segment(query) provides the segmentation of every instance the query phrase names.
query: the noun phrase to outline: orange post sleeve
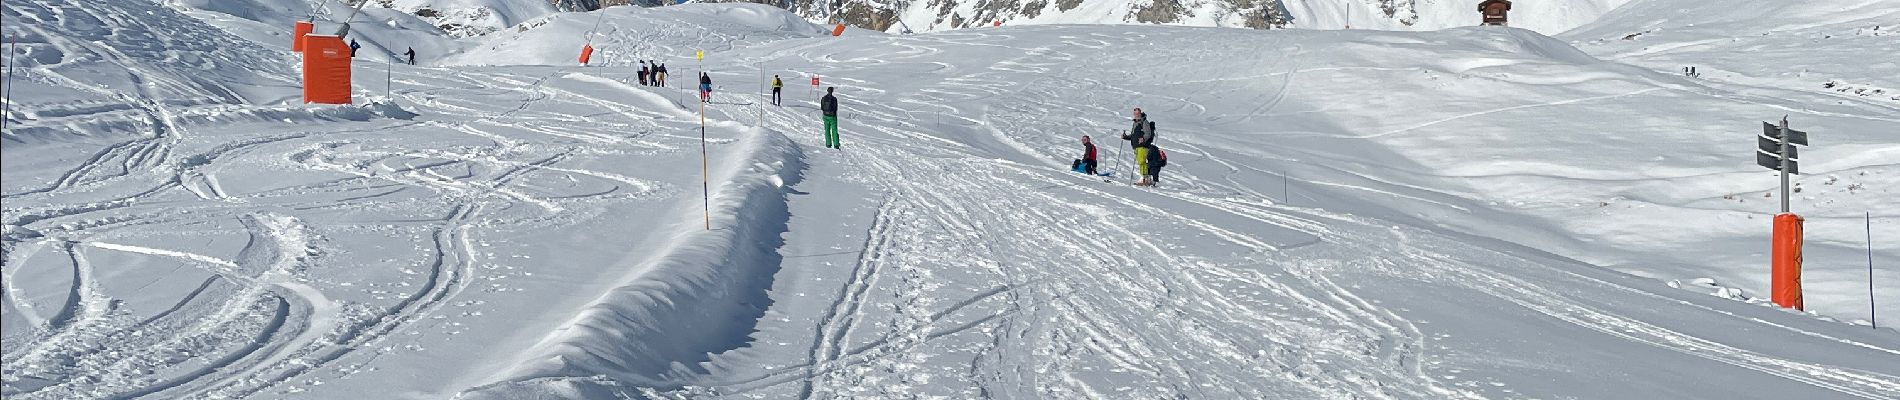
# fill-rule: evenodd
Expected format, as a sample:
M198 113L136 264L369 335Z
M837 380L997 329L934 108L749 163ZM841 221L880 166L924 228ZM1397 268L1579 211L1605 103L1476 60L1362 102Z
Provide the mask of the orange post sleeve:
M312 35L304 37L305 48L303 61L304 99L306 103L335 104L351 104L351 64L350 49L341 37L332 35Z
M1794 213L1783 213L1775 216L1773 237L1771 283L1771 296L1774 303L1785 308L1804 310L1801 282L1803 233L1803 219Z
M591 55L594 53L594 49L591 44L587 44L582 48L578 61L583 65L587 65L591 59Z
M302 52L304 48L303 38L314 31L314 24L309 21L296 21L294 29L292 50L295 52Z
M846 28L846 24L837 24L832 31L832 36L836 37L842 35Z

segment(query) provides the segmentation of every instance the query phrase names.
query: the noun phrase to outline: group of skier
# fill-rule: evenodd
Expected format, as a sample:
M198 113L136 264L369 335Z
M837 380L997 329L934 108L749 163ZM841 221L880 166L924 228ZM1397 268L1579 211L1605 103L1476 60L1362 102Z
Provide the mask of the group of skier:
M1157 136L1156 125L1141 108L1133 108L1130 129L1122 134L1121 138L1128 142L1133 151L1135 170L1139 175L1136 186L1155 186L1160 180L1160 172L1167 164L1167 154L1154 143ZM838 121L839 102L836 96L836 87L826 87L826 94L819 100L825 148L841 149ZM1097 149L1091 136L1083 134L1082 141L1084 152L1081 158L1075 160L1071 168L1076 172L1092 175L1100 175ZM774 106L780 105L783 85L780 75L774 75L770 84L771 101ZM712 89L710 76L702 71L700 75L700 94L702 102L710 102ZM642 74L648 71L643 67Z
M1140 176L1134 185L1141 186L1153 186L1159 182L1160 172L1167 162L1166 153L1154 144L1156 136L1156 124L1148 119L1146 114L1139 108L1134 108L1131 129L1124 132L1121 138L1128 141L1133 151L1136 170ZM1097 149L1089 135L1083 135L1082 140L1084 151L1082 158L1074 160L1071 167L1075 172L1093 175L1102 175L1097 172L1098 166Z
M668 74L665 65L654 61L651 62L644 60L640 61L641 66L638 72L638 79L641 85L646 86L665 87L665 79Z
M350 57L356 57L356 54L362 46L354 39L351 39L349 43L350 53ZM415 64L416 53L413 48L409 48L407 52L403 53L406 57L408 64L413 65Z

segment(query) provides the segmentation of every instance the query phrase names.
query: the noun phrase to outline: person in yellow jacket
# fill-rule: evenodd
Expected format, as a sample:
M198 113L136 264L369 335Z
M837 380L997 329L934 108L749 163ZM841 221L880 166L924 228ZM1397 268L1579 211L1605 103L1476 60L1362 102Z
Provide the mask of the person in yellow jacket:
M773 105L780 106L783 84L779 76L775 74L771 83L771 100Z

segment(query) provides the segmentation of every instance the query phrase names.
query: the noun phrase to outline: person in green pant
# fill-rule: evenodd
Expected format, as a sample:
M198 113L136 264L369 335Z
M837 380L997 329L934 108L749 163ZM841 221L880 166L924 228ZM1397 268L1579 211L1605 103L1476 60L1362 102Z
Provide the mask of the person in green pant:
M1134 184L1138 186L1148 186L1152 185L1151 173L1148 162L1154 139L1154 125L1140 108L1134 108L1132 119L1133 127L1123 135L1122 139L1129 141L1134 151L1136 166L1136 172L1139 176L1139 180Z
M835 87L827 87L827 93L821 100L821 107L825 132L825 139L826 147L837 149L841 148L840 140L838 131L837 118L838 104L835 95Z

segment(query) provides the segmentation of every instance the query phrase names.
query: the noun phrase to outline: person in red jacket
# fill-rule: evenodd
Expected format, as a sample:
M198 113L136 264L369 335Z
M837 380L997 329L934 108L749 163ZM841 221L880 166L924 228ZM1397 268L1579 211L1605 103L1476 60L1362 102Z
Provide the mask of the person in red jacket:
M1097 175L1097 151L1096 146L1092 143L1090 135L1083 135L1082 140L1085 150L1082 158L1077 160L1073 163L1072 168L1075 172L1085 173L1091 175Z

